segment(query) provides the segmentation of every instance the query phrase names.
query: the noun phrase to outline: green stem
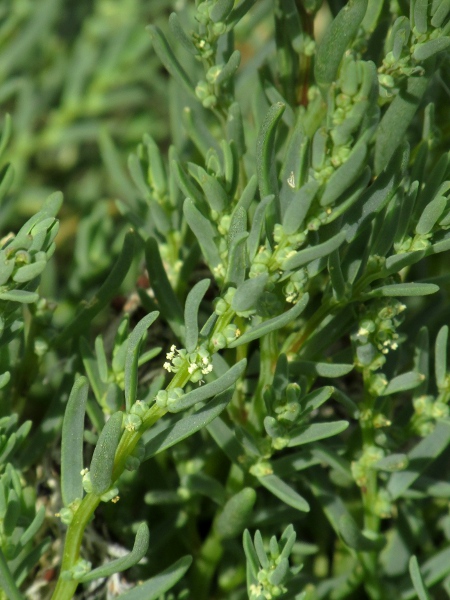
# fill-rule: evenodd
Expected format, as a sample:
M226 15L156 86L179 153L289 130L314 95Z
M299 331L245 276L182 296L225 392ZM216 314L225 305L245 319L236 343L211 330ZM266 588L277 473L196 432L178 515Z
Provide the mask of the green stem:
M68 571L76 564L79 558L80 551L83 535L86 528L93 515L95 510L100 502L100 497L92 493L85 496L78 509L75 513L72 521L68 527L64 548L61 572ZM63 580L60 574L57 585L52 596L52 600L69 600L73 597L79 582L75 580Z

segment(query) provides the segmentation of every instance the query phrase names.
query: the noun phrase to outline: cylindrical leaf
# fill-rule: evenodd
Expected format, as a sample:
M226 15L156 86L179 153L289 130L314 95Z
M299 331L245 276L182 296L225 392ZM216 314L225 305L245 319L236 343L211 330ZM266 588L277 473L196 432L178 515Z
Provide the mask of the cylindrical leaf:
M381 395L385 396L396 393L413 389L422 383L424 376L421 374L414 371L410 371L393 378L387 385L383 391Z
M188 352L193 352L197 346L198 338L198 313L200 304L210 285L210 279L203 279L196 284L189 293L186 300L185 307L184 316L186 331L185 347Z
M336 79L340 63L345 52L351 44L357 33L360 25L364 17L367 7L367 0L350 0L338 14L329 26L317 50L314 73L316 81L319 85L329 86Z
M156 319L159 313L154 311L140 320L130 335L128 340L125 364L124 382L126 406L127 411L130 410L131 406L137 399L137 382L139 355L139 349L144 335L150 326Z
M447 355L448 333L449 329L447 325L445 325L439 330L435 344L435 372L436 384L439 390L446 387L447 361Z
M277 126L283 114L285 107L284 103L278 102L271 106L265 117L258 135L256 153L256 161L258 180L260 191L261 199L271 194L278 195L278 188L274 157L275 147L275 138Z
M149 530L146 523L141 523L137 530L134 545L132 551L126 555L109 562L91 571L79 580L81 582L86 582L101 578L107 577L130 568L139 562L145 555L147 551L149 543Z
M328 423L313 423L293 430L287 447L294 447L300 445L306 444L333 436L338 434L345 430L349 426L349 422L345 421L335 421Z
M446 36L437 38L421 44L416 44L413 54L413 58L418 61L422 61L426 60L430 58L436 54L445 50L450 47L450 37Z
M112 481L112 475L116 450L121 436L123 414L120 410L112 415L103 428L101 432L93 454L90 469L90 474L93 492L99 496L103 494L110 488Z
M254 504L256 500L256 493L254 489L246 487L229 499L215 522L215 532L223 539L231 539L241 534L247 524L253 509Z
M86 377L78 376L74 383L66 407L62 428L61 451L61 493L63 502L65 506L69 506L74 500L81 499L83 495L83 491L81 471L83 468L83 440L85 412L89 386Z
M233 298L231 306L237 312L247 311L254 308L265 287L268 280L268 274L262 274L254 278L248 279L239 285Z

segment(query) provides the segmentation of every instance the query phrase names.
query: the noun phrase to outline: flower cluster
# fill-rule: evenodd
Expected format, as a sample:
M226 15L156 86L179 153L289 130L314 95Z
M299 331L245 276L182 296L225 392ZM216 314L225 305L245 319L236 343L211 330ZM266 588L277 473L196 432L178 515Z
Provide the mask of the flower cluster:
M432 432L435 426L436 420L445 419L450 415L450 410L447 404L441 400L429 395L421 395L413 400L414 413L411 424L413 431L424 437Z
M407 306L393 298L386 298L375 302L371 306L362 308L363 312L357 332L351 337L354 344L356 357L356 364L359 368L363 369L367 368L371 371L377 371L386 361L386 356L390 350L397 350L400 340L397 330L402 320L400 316Z
M378 71L381 97L389 98L399 92L400 83L408 77L424 75L424 69L421 63L426 59L431 51L429 45L429 49L425 54L422 49L424 45L433 41L437 42L442 37L448 35L448 27L441 27L446 17L445 9L434 14L430 22L425 28L421 25L422 32L416 27L412 27L408 18L404 16L397 18L390 31L385 47L386 54Z
M203 375L209 374L213 369L210 353L205 345L201 345L195 352L188 353L186 349L177 349L175 345L172 345L169 352L165 355L167 360L163 366L167 371L175 373L178 372L181 367L187 363L190 379L193 383L201 381Z
M359 459L352 462L351 465L351 469L354 480L359 487L364 487L368 484L369 472L373 467L373 465L383 458L385 455L384 449L374 445L365 448Z

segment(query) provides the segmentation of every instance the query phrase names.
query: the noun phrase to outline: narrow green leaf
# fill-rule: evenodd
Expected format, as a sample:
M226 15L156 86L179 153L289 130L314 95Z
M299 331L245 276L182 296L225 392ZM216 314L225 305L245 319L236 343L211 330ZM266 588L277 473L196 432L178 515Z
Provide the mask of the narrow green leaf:
M2 133L0 140L0 158L2 157L5 150L8 144L11 135L12 127L12 120L10 114L6 113L4 117Z
M243 536L243 545L244 551L247 561L247 574L250 569L250 573L252 580L256 581L257 576L259 569L259 562L251 536L248 529L245 529ZM250 580L249 576L247 579ZM247 583L249 584L249 580Z
M299 251L293 256L284 261L283 266L283 270L294 270L307 264L317 259L322 258L339 248L346 238L346 231L342 231L322 243Z
M45 517L45 507L41 506L35 515L31 523L26 529L21 536L19 540L19 544L23 547L29 542L35 538L35 536L41 527L44 521Z
M146 523L141 523L137 530L135 540L132 551L126 555L109 562L91 571L78 580L83 583L97 579L107 577L130 568L138 563L145 555L148 549L149 543L149 530Z
M236 72L240 65L241 57L241 53L236 49L231 55L227 62L221 69L215 81L215 85L222 85L234 76Z
M264 290L268 280L268 274L261 274L254 278L249 279L245 281L238 286L235 294L232 300L231 307L237 312L244 312L253 309L256 305L261 295Z
M223 160L223 169L225 181L224 184L226 190L229 198L232 199L236 192L239 181L239 156L236 144L233 139L229 141L222 139L220 143L220 148L222 152Z
M19 268L15 274L13 278L14 281L20 283L24 283L32 280L37 277L42 273L46 266L46 261L38 261Z
M230 349L257 339L270 332L281 328L293 321L298 317L307 305L309 298L309 294L304 294L300 301L289 310L278 316L267 320L252 328L239 337L228 345Z
M351 45L357 33L366 12L367 6L367 0L350 0L338 14L328 27L321 41L316 54L314 73L316 81L319 86L328 86L337 79L338 69L345 52Z
M149 328L159 315L156 311L147 315L140 320L131 333L128 339L126 354L124 376L124 386L126 406L127 413L137 398L138 374L139 351L144 336Z
M190 291L186 299L184 317L186 331L185 338L185 347L188 352L193 352L197 346L198 340L198 313L200 305L211 283L209 279L203 279L196 284Z
M158 600L164 593L172 588L184 575L192 563L192 556L184 556L158 575L138 585L131 590L121 595L121 600Z
M356 181L363 171L366 162L367 146L366 142L359 142L354 147L344 164L335 171L328 181L320 201L321 206L327 206L331 205Z
M278 585L283 583L287 576L289 572L289 562L288 558L281 558L275 568L271 573L269 577L269 580L272 585Z
M206 158L206 157L212 148L217 152L219 152L219 145L208 128L208 124L205 121L200 110L195 110L190 107L185 106L182 111L182 120L185 131L182 135L186 134L196 147L202 156Z
M432 13L431 25L436 28L438 28L442 26L446 18L450 11L450 4L449 0L443 0L440 2L432 2L431 15Z
M14 174L15 174L13 166L7 163L0 172L0 206L7 194L14 180Z
M397 376L390 380L386 387L380 395L382 396L386 396L416 388L418 386L422 383L424 379L423 375L415 371L411 371Z
M191 415L185 416L174 424L170 422L161 430L154 432L153 428L146 432L143 437L145 444L145 460L146 460L192 435L213 421L225 408L231 399L233 391L231 388L217 395L204 406Z
M210 16L211 20L215 23L220 22L225 22L228 16L232 10L234 6L234 0L217 0L210 11Z
M151 25L146 28L150 35L151 36L154 48L159 58L171 76L187 90L191 94L195 97L195 90L194 86L186 72L181 65L175 55L161 30L157 26Z
M196 56L198 55L198 51L194 45L191 38L186 34L181 24L177 14L173 12L169 17L169 24L173 34L183 47L186 50L193 55Z
M423 296L433 294L439 291L439 286L429 283L403 283L399 284L392 284L379 287L372 290L363 296L368 298L377 297L394 297Z
M236 146L237 155L240 159L245 154L246 150L244 127L240 105L238 102L234 102L228 109L227 126L227 137L228 141L233 140Z
M249 234L245 231L235 236L229 246L229 255L227 272L225 279L226 283L237 287L244 282L247 264L246 255L246 244Z
M106 385L100 376L99 362L96 355L95 356L85 338L81 337L80 340L80 352L84 368L95 396L96 400L100 404L103 396L106 392Z
M216 519L214 523L214 530L221 539L232 539L240 535L244 529L246 524L250 519L257 496L256 491L252 488L246 487L231 497L226 503L221 512Z
M298 375L312 375L330 378L341 377L349 373L354 368L354 364L317 362L309 361L292 361L290 364L290 371Z
M346 292L346 283L342 272L341 265L340 254L338 249L329 254L328 260L327 267L329 273L332 285L334 298L339 301L343 298Z
M447 204L447 199L443 196L438 196L427 205L420 217L419 221L416 226L416 233L423 235L428 233L432 230L444 211Z
M274 194L276 198L278 195L278 188L275 158L275 139L277 127L285 109L285 105L279 102L271 106L265 117L258 135L256 153L256 163L258 180L261 198Z
M305 396L300 400L300 404L303 411L309 411L314 410L318 408L331 397L334 391L334 387L332 386L322 387L311 392Z
M289 235L298 232L298 231L304 220L320 186L319 182L315 180L311 180L302 186L300 189L293 191L292 198L287 206L282 222L285 232Z
M61 452L61 493L64 505L67 507L74 501L83 497L83 491L81 471L83 468L83 440L85 412L89 386L85 377L79 376L75 379L67 404L62 425Z
M328 438L338 434L345 430L349 425L349 421L335 421L327 423L314 423L307 425L294 428L290 433L290 439L287 447L293 447L314 442L319 440Z
M249 260L253 261L259 247L265 220L266 212L274 200L274 195L270 195L259 202L254 213L252 221L251 228L247 242L247 247Z
M183 310L165 271L159 250L159 246L157 241L154 237L149 237L145 244L145 259L150 281L158 303L158 307L162 315L169 323L173 331L179 338L184 339L183 324Z
M430 600L430 597L425 587L420 570L418 562L416 556L412 556L409 562L409 570L412 582L417 593L419 600Z
M428 27L428 15L427 15L429 4L430 4L428 0L415 0L413 13L414 19L414 25L418 32L422 34L427 33Z
M308 138L305 133L305 124L301 114L299 112L296 124L291 130L289 138L285 148L285 152L282 166L280 174L281 185L280 196L281 213L283 217L286 209L290 204L293 196L307 181L310 159L309 153L310 149L310 143Z
M227 19L227 31L231 31L240 20L247 14L250 9L256 2L256 0L241 0L233 9L229 15Z
M415 264L421 260L426 254L425 250L420 250L418 251L409 252L407 253L395 254L387 258L385 264L385 268L383 272L383 275L387 276L393 273L397 273L405 267Z
M116 450L121 437L123 414L121 411L117 411L108 420L100 433L99 438L92 457L90 468L90 474L93 492L100 497L103 494L110 488L112 481L112 475Z
M220 256L214 240L215 232L209 220L205 218L195 206L193 202L190 198L186 198L183 207L184 214L187 222L194 233L198 241L208 265L212 270L220 264L221 262Z
M424 61L449 48L450 46L450 37L446 36L443 36L438 38L431 40L427 42L415 45L414 50L412 55L415 60L420 61Z
M100 335L95 338L95 347L97 363L99 376L102 383L106 384L108 380L108 364L103 342L103 337Z
M406 132L409 127L427 87L429 79L428 74L420 77L407 77L406 88L399 93L394 99L381 119L377 132L375 146L375 174L380 174L405 138Z
M2 549L0 547L0 589L4 591L7 596L8 600L25 600L24 596L20 592L10 571L7 562L3 553Z
M347 230L347 242L351 242L364 232L378 213L391 201L394 196L402 178L404 172L409 162L409 149L406 145L402 151L394 154L384 170L361 196L348 212L345 219L347 224L343 228Z
M447 448L450 442L450 424L445 422L438 422L433 432L419 442L411 451L407 453L409 464L408 468L400 472L393 473L388 481L387 489L393 500L399 498L407 491L420 475L429 465L435 459Z
M3 521L3 531L6 538L11 537L18 522L21 512L20 499L14 488L9 491L6 510Z
M271 474L266 476L258 477L258 481L275 496L281 500L286 504L302 512L309 512L310 508L308 502L291 487L276 475Z
M35 303L39 299L39 295L37 293L24 290L15 289L17 290L11 290L5 291L0 293L0 300L8 301L17 302L25 304Z
M174 176L181 191L187 198L191 198L197 206L201 206L204 204L203 195L199 187L186 173L179 161L174 159L171 163L171 171ZM190 169L197 173L197 165L193 164L189 164Z
M421 565L421 570L425 584L429 587L434 585L447 576L450 570L450 548L448 547L438 552ZM412 600L416 595L416 591L413 589L407 590L401 594L401 600Z
M446 388L447 362L447 356L448 334L449 329L447 325L443 325L440 329L436 338L435 347L435 372L436 384L439 390Z
M167 408L169 412L176 413L185 410L198 402L204 401L224 391L235 383L244 372L247 363L246 359L242 359L238 363L234 365L224 374L219 377L215 380L209 383L191 391L184 395L179 399L168 404Z
M264 543L261 534L259 530L256 530L254 538L254 544L256 553L259 561L261 565L264 569L269 569L270 565L268 557L264 547Z
M199 175L198 180L204 192L205 197L211 208L213 210L220 214L227 208L229 203L228 194L216 178L208 174L205 170L198 166L198 173Z

